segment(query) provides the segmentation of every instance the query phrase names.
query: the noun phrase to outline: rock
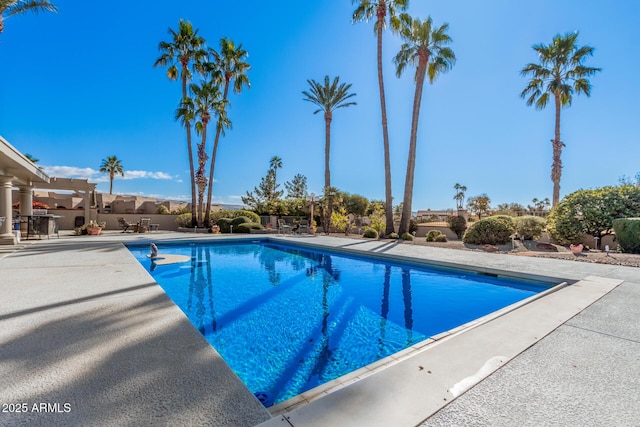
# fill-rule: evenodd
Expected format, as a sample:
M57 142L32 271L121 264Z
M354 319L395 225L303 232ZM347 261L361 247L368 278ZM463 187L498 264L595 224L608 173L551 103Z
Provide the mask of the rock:
M486 243L483 247L483 250L487 252L498 252L501 250L495 246L487 244Z

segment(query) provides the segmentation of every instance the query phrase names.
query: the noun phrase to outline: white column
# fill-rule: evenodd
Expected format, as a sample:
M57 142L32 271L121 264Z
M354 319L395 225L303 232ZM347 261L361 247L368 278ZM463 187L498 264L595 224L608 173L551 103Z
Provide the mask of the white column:
M11 230L12 222L12 205L11 207L12 198L13 176L0 176L0 217L5 217L5 221L0 229L0 244L16 244L15 237Z
M19 189L20 214L27 215L33 215L33 190L31 187L27 187L21 186Z

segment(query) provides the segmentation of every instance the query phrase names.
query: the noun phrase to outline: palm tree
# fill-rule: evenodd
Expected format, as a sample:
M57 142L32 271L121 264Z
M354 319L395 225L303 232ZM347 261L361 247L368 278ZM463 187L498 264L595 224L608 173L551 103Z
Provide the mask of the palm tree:
M464 203L465 192L467 191L467 187L458 183L457 182L454 186L455 191L456 189L456 195L455 193L454 199L457 203L457 209L459 210L463 209Z
M105 159L103 159L99 170L102 173L108 173L110 181L110 189L109 194L112 194L113 182L114 179L117 174L124 177L124 173L122 165L120 160L115 156L109 156Z
M40 11L44 11L57 12L57 7L48 0L0 0L0 35L4 29L4 20L11 16L24 13L30 11L36 13Z
M250 82L246 73L250 69L250 65L245 61L248 55L247 51L242 48L242 44L236 45L231 39L223 38L220 40L221 50L219 54L212 51L215 57L215 62L209 70L213 73L219 74L224 80L223 100L227 101L229 87L233 80L233 89L236 94L239 94L244 86L250 89ZM231 123L227 118L226 113L226 109L217 111L219 119L216 127L216 131L210 167L209 182L213 183L215 163L219 139L221 134L224 135L224 128L231 128ZM212 185L210 185L208 191L204 223L209 226L210 213L212 196Z
M270 160L270 169L274 171L274 182L276 182L276 172L278 168L282 168L283 164L282 165L282 160L281 158L277 156L273 156Z
M154 66L168 66L167 75L172 80L176 80L180 76L182 87L182 102L185 102L188 97L187 90L187 82L191 79L192 75L190 67L198 71L203 71L202 63L208 54L204 47L205 42L203 38L197 35L198 30L194 30L191 23L184 20L179 20L179 28L177 32L169 28L169 33L171 37L171 42L159 42L159 49L162 55L155 61ZM193 153L191 139L191 128L190 119L183 122L186 130L190 172L192 204L192 225L197 226L196 211L196 190L194 168ZM180 70L177 69L179 64Z
M386 225L385 234L389 234L394 231L394 225L392 205L393 200L392 195L391 173L390 166L390 153L384 84L382 64L382 33L386 25L386 15L389 14L392 31L396 32L399 28L399 20L396 15L396 9L406 10L408 4L408 0L380 0L376 1L366 0L352 0L352 3L359 3L353 14L353 22L359 22L364 20L369 21L375 14L376 20L374 26L377 38L377 67L382 119L383 141L385 168L385 203Z
M200 118L200 121L196 123L196 131L200 133L202 137L202 141L198 146L198 169L195 175L198 191L197 221L199 226L203 226L203 206L204 192L207 185L207 181L205 167L208 156L206 152L206 145L207 127L210 120L212 111L217 111L217 104L225 102L221 98L220 87L213 81L205 81L201 85L191 84L190 88L193 95L194 107L194 112L195 116Z
M408 231L411 213L416 151L417 132L424 80L427 73L431 84L439 74L450 70L455 62L455 53L447 46L452 40L447 33L448 23L434 29L431 17L429 17L423 22L418 19L412 19L408 14L401 14L400 19L400 35L404 41L399 52L394 58L397 68L396 74L399 78L408 64L416 66L415 80L416 84L413 104L412 123L404 193L402 215L398 233L402 234Z
M528 97L526 101L528 106L534 105L539 110L545 108L551 95L555 103L555 137L551 140L553 149L553 160L551 176L553 187L552 207L559 202L560 183L562 168L561 157L562 147L566 145L560 140L560 109L571 105L574 91L578 94L583 93L590 97L591 85L587 77L591 76L600 71L601 68L587 67L582 64L587 57L593 54L594 48L589 46L578 47L576 43L578 36L578 32L555 36L550 45L540 44L533 46L539 57L540 64L529 63L521 71L521 76L531 76L531 79L521 94L522 99Z
M314 80L307 80L310 86L310 92L304 91L302 92L305 96L304 100L311 102L321 107L312 114L324 111L325 127L325 188L331 187L330 178L330 168L329 164L330 152L330 128L333 110L358 104L355 102L347 102L347 100L355 96L355 93L347 93L352 85L343 83L339 84L339 77L336 77L331 84L329 76L325 76L324 85Z

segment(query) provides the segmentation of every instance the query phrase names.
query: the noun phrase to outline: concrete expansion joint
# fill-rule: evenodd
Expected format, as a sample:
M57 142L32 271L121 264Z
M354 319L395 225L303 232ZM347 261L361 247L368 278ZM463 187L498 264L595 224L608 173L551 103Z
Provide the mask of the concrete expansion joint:
M567 323L566 322L565 326L578 329L585 331L590 332L601 335L619 339L635 343L640 344L640 341L628 338L599 331L574 325Z

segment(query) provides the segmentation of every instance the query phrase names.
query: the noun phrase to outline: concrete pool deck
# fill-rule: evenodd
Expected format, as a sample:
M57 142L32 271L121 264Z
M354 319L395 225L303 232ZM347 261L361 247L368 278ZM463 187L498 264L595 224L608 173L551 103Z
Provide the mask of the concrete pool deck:
M301 398L274 418L263 408L121 243L186 239L210 239L211 235L156 233L144 235L113 233L95 237L83 236L29 242L0 259L0 406L27 403L27 412L0 412L0 425L195 425L264 426L388 425L636 425L640 415L640 335L636 313L640 297L640 271L636 268L426 247L386 241L365 241L319 236L313 238L269 237L301 244L311 243L343 250L412 258L443 264L459 264L490 272L506 270L525 277L553 277L574 283L535 301L459 333L442 336L435 342L341 379L346 386L317 390L313 398Z

